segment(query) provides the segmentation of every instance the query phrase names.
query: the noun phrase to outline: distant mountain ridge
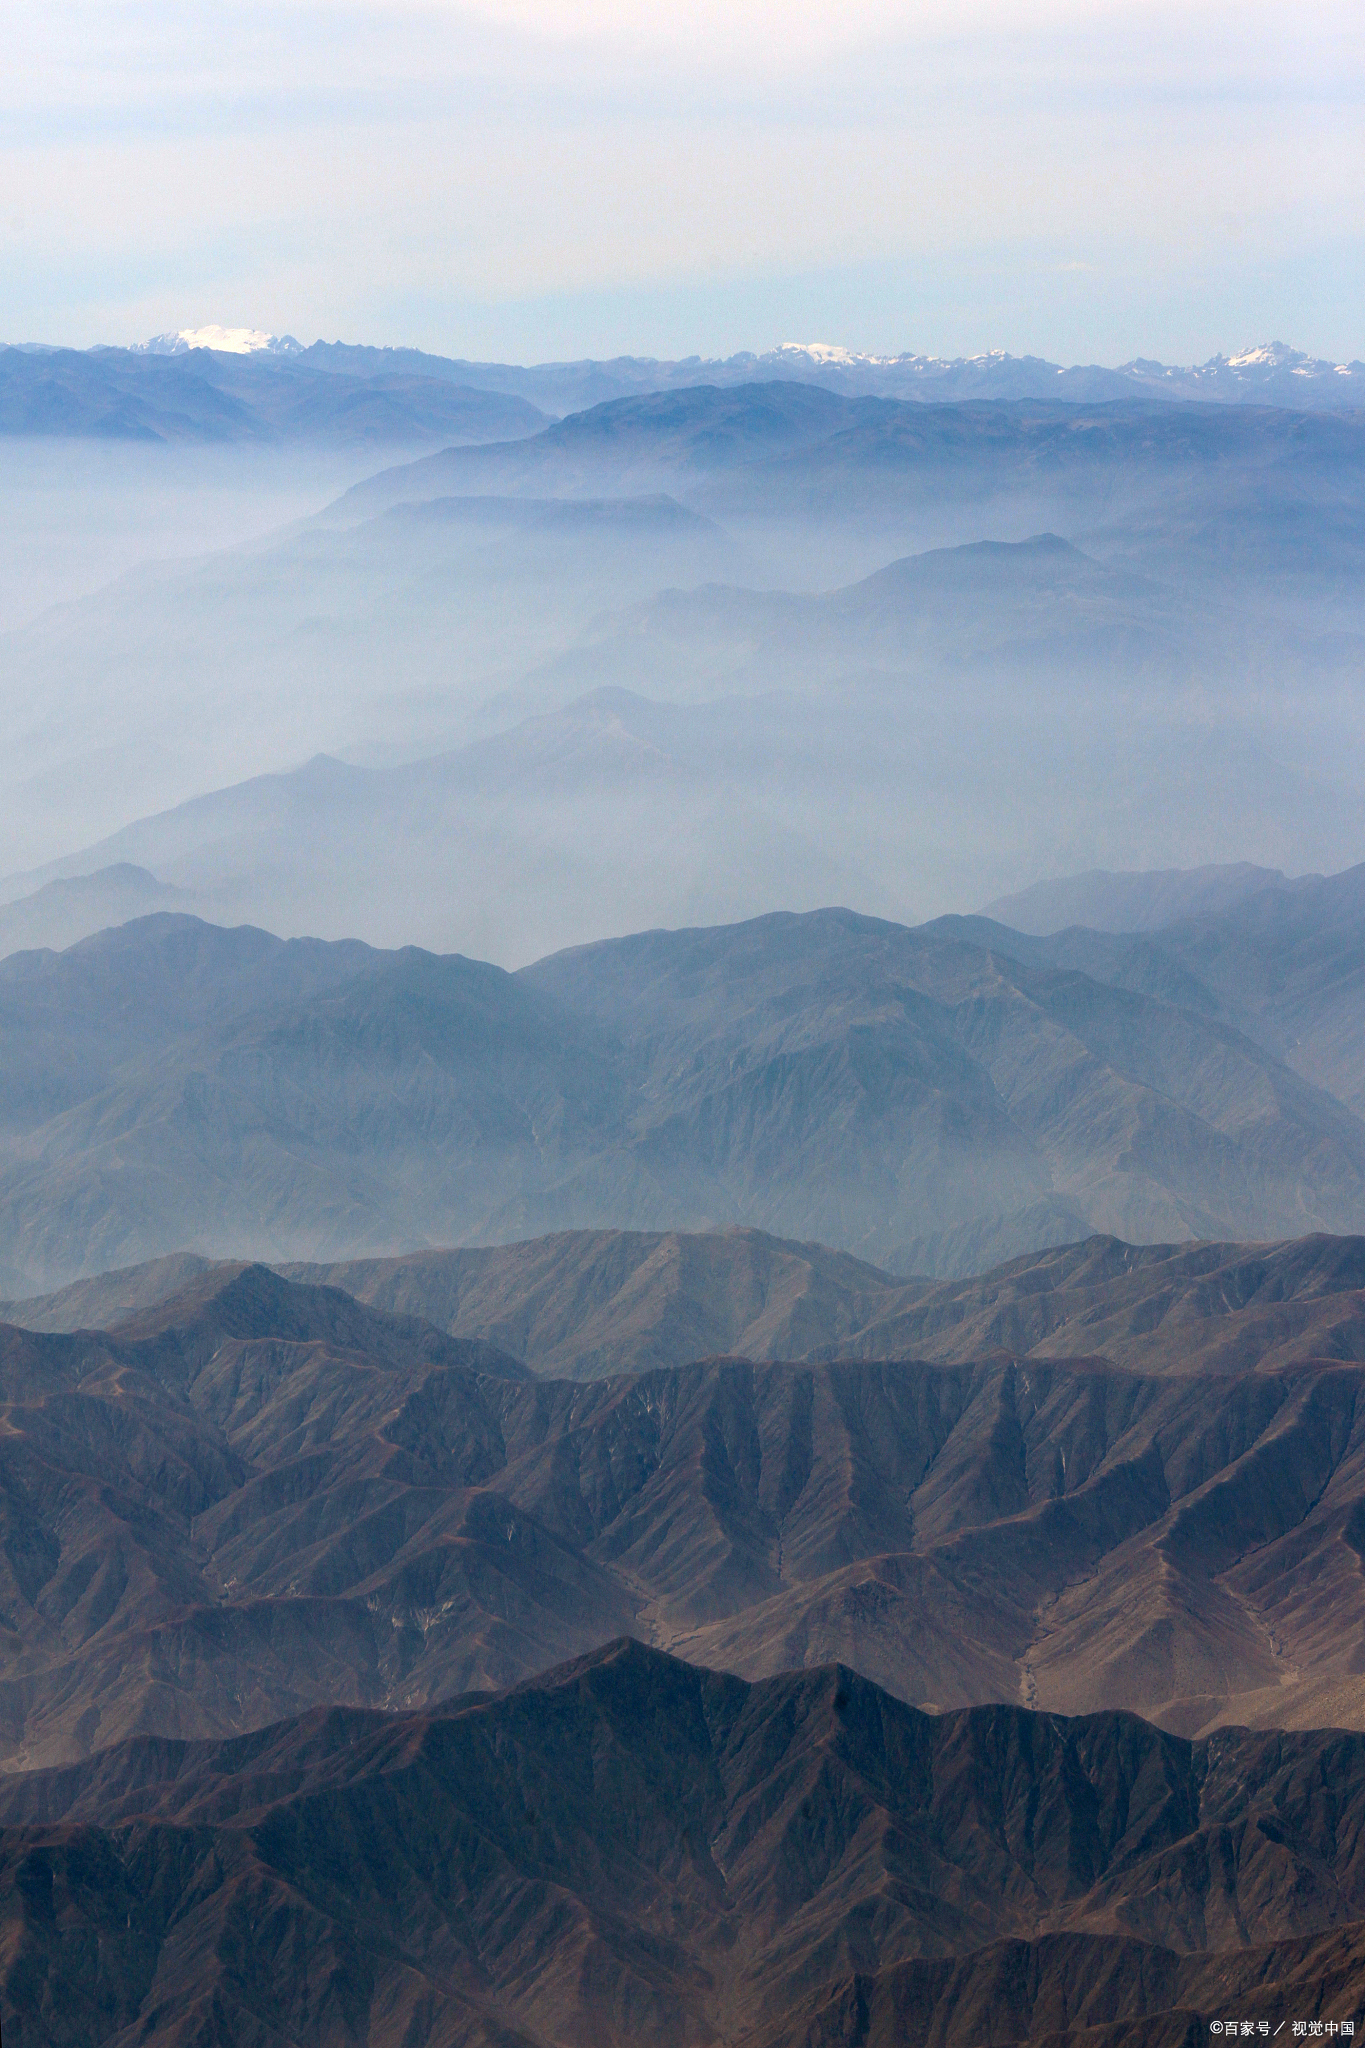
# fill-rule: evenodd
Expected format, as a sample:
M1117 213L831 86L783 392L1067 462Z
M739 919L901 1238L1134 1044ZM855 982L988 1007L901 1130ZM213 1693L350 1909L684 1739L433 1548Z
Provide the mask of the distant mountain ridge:
M1337 840L1355 855L1354 785L1307 779L1252 745L1240 705L1250 687L1347 695L1361 638L1345 630L1308 643L1281 619L1169 584L1136 562L1106 562L1054 534L929 549L824 592L746 587L735 527L686 506L687 479L630 497L548 497L535 490L404 497L457 484L509 484L503 447L493 477L451 477L451 455L387 472L316 527L252 558L233 557L163 580L164 604L118 591L28 629L8 647L15 683L60 689L81 761L127 758L127 771L96 800L82 774L56 774L47 723L15 742L13 806L0 814L16 853L4 896L124 863L186 892L179 906L220 921L423 945L520 963L558 945L653 924L725 923L782 902L795 910L845 900L902 920L986 897L985 877L1034 869L1055 748L1070 774L1063 843L1094 846L1112 829L1105 726L1083 714L1098 671L1124 704L1134 780L1131 814L1168 818L1185 783L1198 784L1215 821L1254 812L1273 837L1311 811L1321 855ZM99 701L105 662L155 679L135 710ZM78 935L45 898L11 944L61 943ZM323 764L303 744L318 723L371 738ZM199 708L173 758L156 740L187 688ZM1188 719L1193 689L1224 703L1235 738ZM383 676L442 674L383 711ZM298 766L281 772L263 736L278 718ZM984 762L975 738L981 725L1018 739ZM1026 468L1032 431L1010 429L1004 454ZM553 845L560 872L553 898L543 889L543 849ZM1110 919L1075 902L1057 924ZM157 666L163 632L173 631L179 663ZM292 857L298 832L320 852L308 865ZM926 483L906 454L907 490L919 498ZM19 855L35 843L58 851L40 864ZM117 830L80 840L100 815ZM315 581L337 609L319 618ZM1023 904L1004 921L1037 928ZM748 573L761 586L761 536Z
M973 918L947 924L1025 960L1091 974L1117 988L1183 990L1182 1001L1245 1032L1358 1113L1365 1111L1365 863L1333 875L1303 875L1293 879L1255 869L1207 870L1188 876L1079 877L1075 885L1046 885L1026 897L1019 908L1030 923L1056 924L1058 908L1097 910L1100 918L1120 904L1113 931L1072 924L1045 934L1011 934L1008 927Z
M1263 890L1283 890L1292 886L1282 871L1244 862L1212 865L1197 869L1144 870L1121 873L1099 870L1039 882L986 904L981 916L1041 938L1075 925L1118 933L1159 930L1192 915L1216 914Z
M1365 403L1365 362L1333 363L1275 341L1182 368L1139 357L1114 368L1062 364L998 350L952 360L913 352L880 356L829 344L792 343L718 359L694 357L678 360L630 357L520 366L445 357L412 348L316 342L308 346L256 329L210 326L165 334L128 349L101 347L84 353L116 365L119 359L233 356L248 364L284 363L353 379L393 378L453 382L523 400L558 415L616 398L707 383L730 385L771 378L807 382L850 394L931 401L1052 399L1086 404L1129 397L1232 404L1266 404L1306 410L1345 410ZM19 353L40 358L60 351L26 346Z
M545 414L519 397L456 385L447 380L393 373L341 381L309 365L304 353L191 347L175 351L32 349L0 346L0 437L73 438L151 443L256 444L316 443L410 449L480 438L504 439L545 425Z
M388 1257L280 1267L288 1279L338 1288L383 1312L413 1315L453 1336L491 1342L544 1376L580 1379L686 1365L713 1354L805 1363L911 1357L957 1364L1003 1352L1020 1359L1101 1358L1129 1370L1218 1375L1326 1361L1365 1363L1365 1239L1318 1236L1276 1244L1131 1245L1103 1236L1028 1254L992 1271L949 1281L901 1278L818 1244L783 1242L750 1228L719 1232L569 1231L500 1246L428 1250ZM0 1319L44 1333L113 1328L168 1299L216 1262L181 1253L76 1282L50 1296L0 1303Z
M340 1287L379 1308L408 1310L451 1332L495 1341L542 1373L580 1377L684 1363L709 1353L810 1361L912 1357L955 1363L1001 1351L1027 1358L1104 1357L1131 1370L1237 1372L1316 1359L1365 1361L1365 1238L1313 1238L1277 1245L1131 1246L1106 1237L1029 1254L993 1272L949 1281L901 1280L819 1246L782 1244L749 1230L716 1235L573 1233L511 1246L285 1268L291 1277ZM71 1327L72 1308L62 1299L33 1307L45 1327Z

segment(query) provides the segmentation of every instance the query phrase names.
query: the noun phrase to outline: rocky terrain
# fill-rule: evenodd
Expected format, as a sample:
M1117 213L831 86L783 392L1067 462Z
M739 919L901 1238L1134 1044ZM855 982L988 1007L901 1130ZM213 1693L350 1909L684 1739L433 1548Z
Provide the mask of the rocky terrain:
M750 1677L839 1658L913 1703L940 1709L994 1699L1071 1712L1127 1707L1186 1735L1236 1720L1265 1726L1362 1725L1365 1368L1313 1360L1249 1373L1145 1373L1086 1358L797 1365L718 1360L581 1382L534 1379L501 1349L250 1267L225 1267L104 1332L2 1332L0 1738L10 1769L77 1759L133 1734L223 1736L328 1702L401 1708L513 1682L621 1632Z
M0 2014L12 2043L237 2042L520 2044L736 2043L738 2048L796 2048L838 2042L1177 2044L1206 2035L1210 2016L1340 2019L1355 2014L1365 1959L1365 1743L1359 1735L1222 1733L1193 1745L1122 1713L1067 1719L1002 1705L927 1717L837 1665L748 1684L622 1641L509 1693L454 1701L436 1713L384 1716L332 1709L227 1742L128 1740L79 1765L0 1780Z
M509 1244L280 1267L287 1278L341 1289L376 1308L416 1316L454 1335L489 1340L547 1377L590 1378L726 1355L756 1360L915 1359L962 1363L1003 1351L1017 1358L1093 1357L1151 1373L1228 1373L1296 1363L1365 1361L1365 1240L1322 1235L1263 1245L1208 1242L1137 1246L1102 1236L1021 1257L983 1275L957 1281L906 1280L819 1244L784 1241L749 1228L716 1232L568 1231ZM216 1262L184 1252L73 1283L53 1294L0 1304L0 1317L38 1332L109 1326L163 1301Z

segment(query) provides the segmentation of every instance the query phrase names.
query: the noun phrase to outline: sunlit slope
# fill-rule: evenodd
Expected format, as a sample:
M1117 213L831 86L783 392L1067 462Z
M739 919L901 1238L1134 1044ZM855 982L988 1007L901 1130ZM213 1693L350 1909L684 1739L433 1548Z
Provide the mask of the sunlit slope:
M1273 1726L1359 1725L1365 1460L1362 1366L1312 1362L1243 1374L1125 1370L1095 1358L800 1364L719 1360L581 1382L533 1378L503 1351L254 1268L230 1264L105 1334L0 1331L6 1431L0 1438L3 1750L11 1767L75 1759L133 1735L227 1735L329 1702L399 1708L516 1680L622 1632L752 1677L838 1657L908 1701L942 1708L991 1700L1069 1711L1130 1708L1186 1734L1227 1722Z

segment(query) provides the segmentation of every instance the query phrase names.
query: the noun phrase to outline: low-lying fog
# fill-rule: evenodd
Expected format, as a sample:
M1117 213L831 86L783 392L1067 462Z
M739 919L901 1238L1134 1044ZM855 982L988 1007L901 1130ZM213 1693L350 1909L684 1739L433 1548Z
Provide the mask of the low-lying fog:
M6 540L0 552L0 634L28 625L54 606L89 597L131 570L152 564L180 563L256 540L322 508L363 474L367 458L353 450L227 446L217 448L109 439L100 441L12 437L0 442L0 528Z
M8 742L0 769L0 945L58 943L139 909L174 904L214 919L466 951L509 964L611 932L840 902L907 921L978 904L1047 873L1247 859L1294 871L1343 868L1359 857L1365 507L1360 421L1202 408L906 406L851 401L789 385L626 402L520 441L396 465L356 448L165 448L126 442L5 441L0 496L10 546L0 576L0 701Z

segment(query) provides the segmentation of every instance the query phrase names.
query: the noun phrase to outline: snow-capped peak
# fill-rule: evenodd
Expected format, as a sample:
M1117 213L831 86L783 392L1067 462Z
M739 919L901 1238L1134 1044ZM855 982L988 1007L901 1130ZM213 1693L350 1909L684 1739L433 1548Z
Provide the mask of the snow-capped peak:
M249 328L209 325L160 335L139 346L140 352L159 354L176 354L198 349L241 355L263 352L291 354L301 352L300 344L291 336L279 336Z
M803 356L816 363L851 365L855 363L872 361L878 359L857 355L838 344L783 342L773 353L777 356Z
M1281 342L1273 342L1242 351L1226 359L1230 368L1259 366L1276 368L1303 363L1308 359L1300 352Z

